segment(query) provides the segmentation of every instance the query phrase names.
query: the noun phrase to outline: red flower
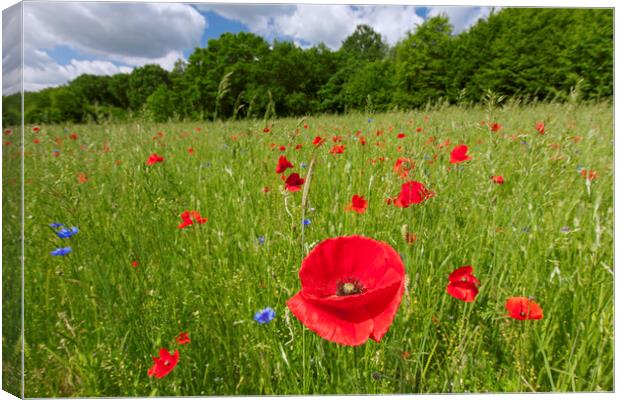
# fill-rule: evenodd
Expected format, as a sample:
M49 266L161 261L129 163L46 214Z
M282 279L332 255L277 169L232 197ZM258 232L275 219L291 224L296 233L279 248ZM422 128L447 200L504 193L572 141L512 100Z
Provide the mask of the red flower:
M407 177L410 170L414 168L414 161L410 159L403 157L399 157L393 167L393 171L399 176L403 178Z
M454 164L463 162L471 159L472 158L467 155L468 147L465 145L458 145L452 150L451 154L450 163Z
M331 154L342 154L344 151L345 147L342 145L335 145L330 151Z
M351 202L346 208L347 211L354 211L360 214L366 213L365 212L367 208L367 202L363 197L356 194L352 196Z
M581 172L582 177L586 178L587 180L591 181L597 178L597 172L594 170L590 170L582 169Z
M149 158L146 163L148 166L153 165L157 163L165 161L164 160L164 158L160 156L155 153L153 153Z
M451 140L450 139L446 139L444 142L440 143L438 147L440 148L438 149L444 148L442 147L447 147L451 144Z
M183 221L177 228L182 229L193 224L195 222L199 224L205 224L208 220L207 218L203 218L198 211L193 210L189 211L184 211L180 216Z
M270 132L270 128L268 127L264 127L262 131L265 133L269 133Z
M78 135L75 133L71 133L69 137L71 138L69 139L76 140L78 139Z
M342 141L342 137L340 136L333 136L332 140L333 140L334 143L340 142Z
M367 141L366 141L365 137L361 136L360 138L359 136L359 143L362 145L366 145Z
M82 184L88 182L88 178L86 174L82 172L80 172L77 177L79 183Z
M493 122L490 126L492 132L497 132L503 128L501 125L495 122Z
M300 177L298 173L293 173L287 177L285 181L285 186L287 191L295 192L300 190L305 180L301 178Z
M170 373L176 366L178 362L179 358L179 353L177 349L172 356L166 348L161 348L159 354L159 358L155 357L152 357L154 364L148 371L148 376L153 376L154 374L156 378L160 379L164 377Z
M32 129L35 133L40 131L42 129L38 126L34 126Z
M4 132L5 135L11 135L13 133L11 129L5 129Z
M194 153L194 149L191 147L189 147L188 150L189 155L193 155Z
M132 261L131 266L135 268L139 266L137 265L139 265L137 261L133 260L135 261Z
M308 124L304 124L303 127L304 129L308 129Z
M410 181L405 183L401 187L401 191L397 198L393 199L394 206L405 208L409 207L412 204L418 204L431 197L435 194L424 187L422 183L415 181Z
M298 293L288 300L287 304L292 313L307 327L323 338L340 344L354 346L363 344L370 338L379 342L388 330L398 309L405 287L405 271L403 263L396 251L386 243L360 236L351 236L327 239L318 244L304 259L299 274L302 288Z
M286 149L286 147L282 145L280 147L279 145L279 150L281 151L285 151Z
M536 303L527 298L523 297L512 297L507 299L505 306L509 313L508 316L515 319L524 320L537 320L543 318L543 311L541 307Z
M318 146L322 145L325 141L326 140L320 137L321 136L316 136L313 141L313 145Z
M295 146L295 150L300 150L302 148L302 144L298 144Z
M280 156L278 162L278 164L276 168L276 173L281 173L285 171L285 170L289 168L293 168L295 166L284 156Z
M479 281L472 273L474 269L470 266L463 266L452 272L449 276L449 283L446 289L447 293L453 297L466 302L473 302L478 292L477 286L481 283Z
M417 127L416 130L417 133L419 133L423 130L422 129L421 127Z
M539 121L535 123L535 128L542 136L545 132L545 127L544 122Z
M398 133L397 137L398 139L402 139L406 137L407 136L403 133Z
M182 345L187 344L191 342L191 340L189 337L187 332L180 332L178 336L176 337L176 341L177 343Z
M39 144L40 142L41 141L37 138L36 138L32 141L36 144Z
M264 193L268 193L270 190L270 188L266 186L265 187L264 186L262 190L263 192Z
M504 179L503 176L491 176L490 178L494 183L498 184L502 184L504 183Z

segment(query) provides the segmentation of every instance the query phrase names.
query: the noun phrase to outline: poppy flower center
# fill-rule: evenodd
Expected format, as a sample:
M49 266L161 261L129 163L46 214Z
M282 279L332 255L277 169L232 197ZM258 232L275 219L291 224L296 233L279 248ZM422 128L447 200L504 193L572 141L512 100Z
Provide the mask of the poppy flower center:
M527 314L523 311L521 311L520 314L521 317L525 317L526 315Z
M338 281L336 294L339 296L345 296L363 293L364 289L362 285L356 280L348 280L339 282Z
M169 366L170 364L170 362L169 361L165 361L164 364L164 366Z

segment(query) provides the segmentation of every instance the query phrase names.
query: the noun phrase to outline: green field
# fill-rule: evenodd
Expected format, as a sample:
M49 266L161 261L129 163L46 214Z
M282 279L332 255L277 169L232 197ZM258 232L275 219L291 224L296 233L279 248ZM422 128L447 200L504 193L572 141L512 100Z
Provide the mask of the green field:
M438 107L424 111L272 120L267 134L263 120L150 124L145 122L99 125L42 125L39 134L25 127L25 396L99 396L494 392L613 391L613 114L611 105L536 104L527 107L511 101L501 107L458 108ZM357 234L389 243L402 257L409 284L392 325L382 341L349 348L328 342L303 326L287 309L286 301L300 289L298 270L307 252L322 239ZM392 171L398 156L416 160L408 179L420 181L436 194L431 199L405 209L386 204L386 199L396 197L404 180ZM16 257L19 181L4 167L4 257ZM449 273L462 265L472 265L481 285L474 303L464 303L446 294ZM302 192L286 193L275 168L282 153L296 166L292 171L306 178L311 160L315 157L306 213L302 216ZM533 297L545 312L542 320L516 320L506 317L505 300L513 296ZM146 375L161 347L180 352L177 368L161 380ZM18 140L4 136L3 163L8 167L20 162ZM209 221L179 230L181 212L195 209ZM450 165L450 151L458 144L467 144L471 161ZM55 222L78 227L78 235L60 240L48 225ZM369 205L365 214L344 211L354 193L364 196ZM264 326L252 320L255 312L268 306L275 310L276 318ZM18 344L3 332L4 354L16 352ZM335 135L342 136L343 154L330 154ZM178 333L187 331L192 343L181 345L174 341ZM72 254L54 257L51 250L71 245ZM152 152L164 157L164 162L146 166ZM320 148L311 144L316 135L328 140ZM504 185L493 184L490 175L503 175ZM596 179L587 180L580 170L596 171ZM495 133L488 128L493 121L503 126ZM402 233L415 234L416 240L409 244ZM544 120L544 136L533 127ZM17 365L7 365L4 372L15 373ZM367 142L365 146L355 137L358 130ZM302 235L302 218L311 220Z

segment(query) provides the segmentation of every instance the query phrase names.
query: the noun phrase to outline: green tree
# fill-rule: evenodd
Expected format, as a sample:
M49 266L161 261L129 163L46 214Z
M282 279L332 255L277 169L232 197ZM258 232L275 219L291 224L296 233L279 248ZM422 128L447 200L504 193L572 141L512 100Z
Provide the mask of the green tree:
M381 35L368 25L363 24L357 26L354 32L344 40L341 46L340 51L353 59L363 61L369 62L381 60L387 55L388 47L383 41Z
M419 26L414 33L409 33L405 39L396 45L396 54L395 77L398 90L395 96L396 103L402 106L420 106L430 99L436 99L445 95L448 79L446 72L449 64L449 53L452 28L447 17L443 16L438 16L429 19Z
M150 64L134 69L131 74L128 81L127 96L130 108L134 110L139 110L146 101L146 100L161 84L168 85L170 81L168 72L158 65Z

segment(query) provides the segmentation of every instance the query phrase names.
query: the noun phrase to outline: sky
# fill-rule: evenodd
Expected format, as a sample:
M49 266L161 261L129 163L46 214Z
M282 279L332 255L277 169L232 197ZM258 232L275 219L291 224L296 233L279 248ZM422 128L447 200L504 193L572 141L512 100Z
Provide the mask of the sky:
M492 7L453 7L398 5L257 4L157 3L136 3L58 2L23 2L23 23L25 27L23 44L24 62L24 90L35 91L64 84L82 74L108 75L130 72L134 68L147 64L158 64L170 71L178 58L187 59L195 47L206 47L209 39L217 38L224 32L251 32L264 37L269 43L274 39L291 41L304 48L311 47L322 42L336 51L344 39L352 33L358 24L369 24L390 45L394 45L427 19L440 14L448 15L456 33L466 30L480 18L487 18ZM3 95L19 91L19 52L19 10L14 7L3 11Z

